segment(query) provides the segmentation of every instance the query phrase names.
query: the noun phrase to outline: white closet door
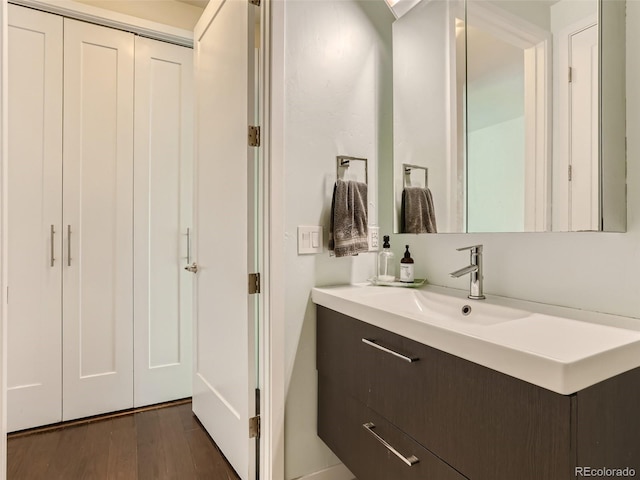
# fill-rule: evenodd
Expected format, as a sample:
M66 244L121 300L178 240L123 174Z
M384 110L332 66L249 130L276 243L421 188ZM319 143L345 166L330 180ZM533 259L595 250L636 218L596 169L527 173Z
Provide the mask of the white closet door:
M13 431L61 421L62 415L61 291L62 157L62 18L22 7L9 5L9 115L8 216L8 283L9 287L8 322L8 430Z
M133 407L133 108L133 35L86 23L64 19L64 132L63 225L64 229L63 320L63 420Z
M189 261L192 199L193 127L193 50L137 36L135 62L135 253L134 257L135 299L135 366L134 403L136 407L191 396L192 344L191 324L192 302L192 274L184 270Z

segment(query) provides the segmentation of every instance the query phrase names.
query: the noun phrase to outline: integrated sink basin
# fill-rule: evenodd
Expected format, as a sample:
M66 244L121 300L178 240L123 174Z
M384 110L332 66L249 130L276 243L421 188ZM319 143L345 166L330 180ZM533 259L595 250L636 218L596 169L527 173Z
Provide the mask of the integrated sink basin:
M379 308L402 312L430 323L440 323L446 325L452 322L458 322L464 325L491 325L520 319L530 316L531 312L485 302L469 300L462 295L449 295L436 292L429 288L404 290L396 289L390 292L388 288L370 296L368 301Z
M486 300L469 300L464 291L428 285L417 289L409 289L364 285L348 285L312 289L312 299L315 303L446 352L561 394L570 394L640 365L640 319L584 311L488 295Z

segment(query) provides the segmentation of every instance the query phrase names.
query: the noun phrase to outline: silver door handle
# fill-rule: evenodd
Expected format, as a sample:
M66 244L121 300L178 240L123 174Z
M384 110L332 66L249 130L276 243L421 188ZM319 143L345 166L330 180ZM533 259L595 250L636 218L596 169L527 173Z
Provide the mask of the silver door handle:
M371 340L362 337L362 342L370 346L392 355L405 361L410 363L415 362L420 359L416 357L409 357L387 348L380 345Z
M411 467L417 463L419 463L419 459L413 455L407 458L403 455L397 450L393 447L385 440L375 432L373 430L376 426L371 422L366 423L362 426L381 443L387 449L401 460L407 465Z
M71 266L71 227L69 224L67 227L67 257L68 261L66 265Z
M191 241L190 228L187 228L187 234L186 232L187 240L187 264L191 264Z
M185 269L185 270L195 274L196 273L198 272L198 265L194 262L191 264L186 266Z
M55 263L55 256L54 258L55 250L55 241L54 243L55 230L54 225L50 225L50 266L53 267Z

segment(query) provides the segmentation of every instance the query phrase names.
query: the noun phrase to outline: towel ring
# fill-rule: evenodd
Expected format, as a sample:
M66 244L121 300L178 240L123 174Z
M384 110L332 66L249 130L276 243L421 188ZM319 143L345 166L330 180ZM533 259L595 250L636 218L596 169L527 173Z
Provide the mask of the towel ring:
M407 187L407 180L410 180L410 176L413 169L425 170L425 177L424 188L428 188L428 168L423 166L407 164L402 164L404 174L403 177L403 187Z
M340 168L347 169L350 165L350 161L361 161L365 162L365 182L368 186L368 160L365 158L361 158L349 156L336 156L337 161L336 178L340 179Z

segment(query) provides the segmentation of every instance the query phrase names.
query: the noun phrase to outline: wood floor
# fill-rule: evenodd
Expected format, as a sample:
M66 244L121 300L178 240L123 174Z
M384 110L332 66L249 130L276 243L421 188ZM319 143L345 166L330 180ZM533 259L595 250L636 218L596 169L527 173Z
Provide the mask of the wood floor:
M239 480L239 478L191 412L191 403L157 409L106 419L46 432L8 438L8 480L158 480L162 479L189 480Z

